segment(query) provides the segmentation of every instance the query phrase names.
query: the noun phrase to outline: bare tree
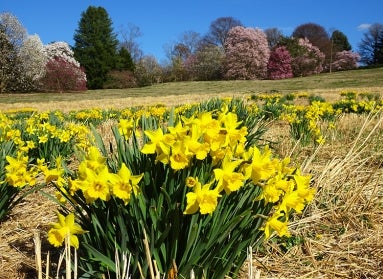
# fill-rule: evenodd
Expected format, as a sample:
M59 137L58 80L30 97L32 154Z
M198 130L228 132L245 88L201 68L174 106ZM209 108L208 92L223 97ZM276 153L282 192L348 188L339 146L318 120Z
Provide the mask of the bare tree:
M143 56L143 52L140 48L139 44L137 42L137 38L141 37L143 35L142 34L139 27L131 23L128 23L127 27L121 26L118 32L122 39L120 42L120 46L126 48L129 52L134 62L137 63Z
M162 70L162 69L157 60L154 56L150 55L146 55L145 57L144 55L136 65L135 75L139 86L146 86L161 82Z
M203 40L204 43L210 45L215 45L221 47L225 46L226 38L227 40L229 30L237 26L243 26L243 25L240 20L236 19L232 17L220 17L213 21L210 25L209 31Z
M280 41L284 36L281 30L280 30L276 28L267 28L269 29L265 29L264 32L266 35L269 46L271 48L275 47Z
M383 64L383 24L378 23L374 23L369 27L368 31L364 34L363 38L359 44L359 52L361 59L362 64L371 65Z
M171 59L175 57L179 58L183 61L185 61L190 55L194 54L199 47L200 45L201 40L201 36L198 32L192 31L186 31L179 36L179 40L173 44L171 48L169 58Z

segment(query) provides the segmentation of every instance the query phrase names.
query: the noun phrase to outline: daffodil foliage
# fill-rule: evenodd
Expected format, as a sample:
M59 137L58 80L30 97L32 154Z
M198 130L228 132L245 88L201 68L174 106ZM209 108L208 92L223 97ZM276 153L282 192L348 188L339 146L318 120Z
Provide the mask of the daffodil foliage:
M148 238L150 253L161 274L188 277L192 270L196 277L222 278L226 275L235 276L246 259L247 246L256 246L274 233L281 236L289 235L288 226L290 212L300 212L313 199L314 191L310 186L310 177L301 173L298 167L293 167L288 158L280 159L274 157L270 148L248 143L249 130L254 132L255 127L248 127L225 102L220 109L196 111L188 114L178 114L174 112L168 120L154 121L153 116L147 117L143 115L139 121L123 119L113 128L114 142L108 150L104 147L108 145L95 133L97 144L87 149L76 170L66 183L57 183L58 196L63 202L63 211L69 216L59 215L59 222L53 225L48 238L56 247L69 234L73 246L80 249L84 258L80 267L90 276L115 271L115 251L131 253L132 257L133 277L150 276L145 246L142 240ZM60 174L59 168L52 174ZM78 223L74 223L73 212Z

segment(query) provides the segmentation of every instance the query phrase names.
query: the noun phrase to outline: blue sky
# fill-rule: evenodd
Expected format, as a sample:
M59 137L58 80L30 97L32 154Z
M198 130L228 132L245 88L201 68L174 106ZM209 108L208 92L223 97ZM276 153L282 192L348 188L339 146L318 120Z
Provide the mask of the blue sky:
M137 1L121 0L72 0L60 1L26 0L0 0L0 12L9 12L16 16L30 34L38 34L45 45L53 41L64 41L73 46L73 37L82 13L89 6L101 6L105 8L113 22L113 26L116 32L122 27L126 29L129 23L139 27L142 35L137 41L145 55L154 55L161 62L166 58L165 48L178 40L181 34L187 31L195 31L202 35L207 33L211 22L220 17L230 16L240 20L247 27L255 27L263 29L276 27L289 36L298 25L310 22L319 24L329 31L335 29L342 31L348 38L350 43L355 51L368 25L376 22L383 23L383 0L367 0L363 1L349 0L269 0L196 0L192 1L178 0L142 0Z

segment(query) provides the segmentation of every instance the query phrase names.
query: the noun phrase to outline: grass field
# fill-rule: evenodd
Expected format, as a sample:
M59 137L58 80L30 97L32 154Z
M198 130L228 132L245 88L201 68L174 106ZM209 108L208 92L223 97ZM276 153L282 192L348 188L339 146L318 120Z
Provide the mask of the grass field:
M369 90L378 92L383 85L383 68L360 70L341 72L328 73L299 78L271 81L272 80L236 81L211 81L189 82L179 82L159 84L148 87L126 89L104 90L92 90L82 93L67 93L63 94L57 93L11 94L4 94L0 95L1 110L22 108L26 107L41 110L53 110L58 109L66 111L78 109L93 108L120 108L139 105L144 105L162 103L168 105L174 105L193 102L198 102L212 97L225 96L239 96L257 93L272 92L280 92L285 93L301 91L319 92L329 99L331 99L333 91L338 91L342 89L353 88L358 89L369 88Z
M302 216L296 217L290 226L293 236L284 243L273 237L260 249L253 252L251 266L248 262L244 267L243 278L383 278L383 140L383 121L382 114L350 114L342 114L335 123L336 129L328 133L325 144L304 146L290 137L288 124L276 120L269 122L265 140L275 142L273 146L276 153L281 157L290 156L294 162L302 164L303 171L313 174L313 185L317 191L315 202L308 206ZM46 93L0 95L0 112L25 108L33 108L40 111L53 110L67 111L90 108L114 108L119 109L132 106L162 104L170 106L186 103L195 103L214 97L247 97L258 93L277 92L285 93L300 92L321 96L330 103L340 98L339 92L346 90L383 95L383 68L323 74L307 77L276 81L242 81L186 82L160 84L149 87L120 90L97 90L80 93L50 94ZM35 266L33 237L37 231L43 235L47 229L47 225L52 219L52 203L36 193L17 206L6 221L0 224L0 279L13 278L35 278ZM110 123L107 123L99 129L107 134ZM43 253L50 249L43 243Z

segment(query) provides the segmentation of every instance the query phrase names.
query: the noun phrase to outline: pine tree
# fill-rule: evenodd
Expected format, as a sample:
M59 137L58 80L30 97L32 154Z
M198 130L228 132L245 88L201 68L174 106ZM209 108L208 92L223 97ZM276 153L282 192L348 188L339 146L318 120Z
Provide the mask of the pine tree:
M112 27L112 22L106 10L102 7L89 6L87 10L82 13L78 28L75 33L74 37L75 45L73 50L76 59L85 69L87 77L87 84L89 89L95 89L102 88L107 78L108 72L116 67L117 59L117 49L118 41Z
M346 35L340 31L339 30L335 30L332 34L330 39L331 39L333 46L333 52L350 51L352 48L350 44Z
M124 70L132 71L133 73L135 66L133 60L129 51L125 47L121 47L118 53L118 57L116 65L116 69L121 71Z

